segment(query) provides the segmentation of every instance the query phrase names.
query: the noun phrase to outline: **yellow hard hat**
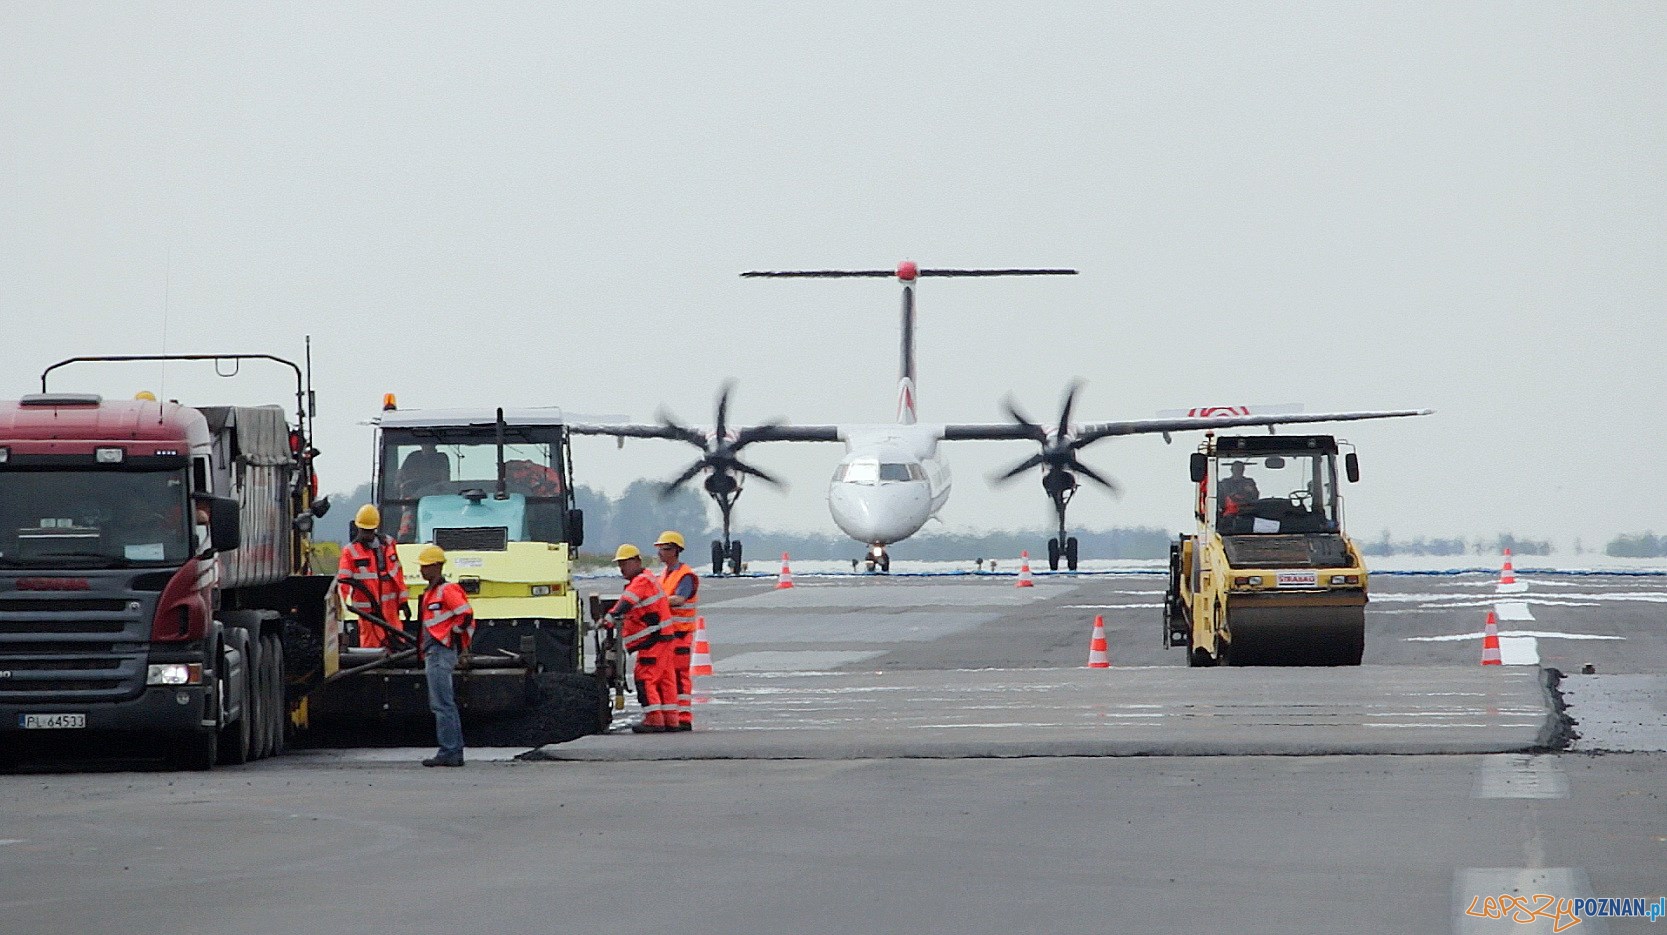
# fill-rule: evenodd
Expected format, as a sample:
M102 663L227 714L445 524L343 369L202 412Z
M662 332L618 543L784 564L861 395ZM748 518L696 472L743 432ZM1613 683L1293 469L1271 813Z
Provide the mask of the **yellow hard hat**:
M446 552L436 544L428 544L421 549L418 556L418 563L423 566L432 565L440 565L446 562Z
M381 522L380 512L374 504L365 504L358 509L352 524L362 529L371 530L377 529Z
M616 562L634 558L640 558L641 554L639 550L636 546L629 544L624 544L618 547L614 560Z
M669 544L674 545L681 550L687 547L684 538L679 532L668 530L661 533L661 534L654 544L656 547Z
M134 401L145 401L154 402L158 400L154 394L147 390L141 390L135 394Z

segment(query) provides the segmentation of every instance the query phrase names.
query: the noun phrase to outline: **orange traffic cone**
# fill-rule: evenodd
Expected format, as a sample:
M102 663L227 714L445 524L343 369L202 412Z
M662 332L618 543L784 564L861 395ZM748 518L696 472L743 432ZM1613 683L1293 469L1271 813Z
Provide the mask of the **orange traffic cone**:
M1022 551L1021 556L1021 568L1015 586L1018 587L1034 587L1034 583L1028 560L1028 551Z
M708 640L703 617L697 617L696 627L693 642L690 672L691 676L712 675L713 671Z
M1481 664L1485 666L1490 665L1502 665L1501 650L1497 627L1496 617L1494 611L1490 610L1487 614L1484 630L1484 638Z
M1496 589L1496 593L1518 593L1526 590L1526 584L1517 581L1514 571L1511 549L1505 548L1503 556L1503 562L1500 577Z
M1103 619L1102 615L1096 615L1092 632L1088 668L1109 668L1110 664L1106 637L1103 624Z
M789 565L789 558L788 553L784 552L782 556L782 565L775 588L778 589L794 588L791 571Z

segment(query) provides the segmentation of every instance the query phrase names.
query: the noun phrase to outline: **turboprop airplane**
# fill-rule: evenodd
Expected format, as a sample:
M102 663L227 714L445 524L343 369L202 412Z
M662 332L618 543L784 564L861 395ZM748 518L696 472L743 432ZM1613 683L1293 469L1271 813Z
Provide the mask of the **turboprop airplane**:
M1178 432L1233 427L1374 419L1428 414L1431 409L1318 413L1255 413L1241 406L1176 417L1077 424L1070 422L1080 380L1067 389L1056 426L1046 427L1031 420L1009 399L1005 405L1010 423L923 423L916 420L915 293L919 278L1075 275L1074 269L923 269L906 260L892 270L746 271L743 278L897 278L902 290L901 355L896 422L799 425L777 422L745 426L730 426L727 411L734 383L726 384L718 396L714 423L709 429L685 426L662 411L658 424L569 424L571 433L678 440L701 449L701 455L665 487L668 493L705 472L704 489L720 508L723 538L710 544L714 574L741 573L742 545L731 536L731 513L748 476L779 486L780 479L739 459L741 450L761 442L845 442L845 451L829 483L827 499L833 522L847 535L866 546L868 570L890 571L888 546L909 538L945 507L951 490L951 473L938 444L943 441L1033 441L1041 450L994 479L1000 483L1037 468L1058 520L1058 534L1048 544L1049 566L1056 571L1062 560L1071 571L1078 567L1077 539L1067 534L1066 509L1078 486L1078 474L1116 493L1118 485L1078 460L1081 448L1111 436Z

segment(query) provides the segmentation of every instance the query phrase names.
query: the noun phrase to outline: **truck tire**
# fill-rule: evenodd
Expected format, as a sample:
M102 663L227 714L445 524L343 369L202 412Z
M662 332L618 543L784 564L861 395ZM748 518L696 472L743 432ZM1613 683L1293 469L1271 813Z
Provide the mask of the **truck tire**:
M243 668L239 716L236 721L222 729L218 743L220 763L226 765L243 765L251 760L252 731L251 724L253 685L252 673L248 671L247 641L240 648L240 664ZM229 665L222 661L221 673L229 673Z
M266 757L269 744L269 717L267 711L267 670L266 645L256 634L252 634L249 644L250 654L249 667L251 686L251 705L247 712L251 725L251 747L250 760L257 760Z
M285 699L285 681L284 660L280 639L276 633L269 633L261 639L266 648L269 671L268 676L269 747L268 756L280 756L287 746L285 735L287 716L287 707Z

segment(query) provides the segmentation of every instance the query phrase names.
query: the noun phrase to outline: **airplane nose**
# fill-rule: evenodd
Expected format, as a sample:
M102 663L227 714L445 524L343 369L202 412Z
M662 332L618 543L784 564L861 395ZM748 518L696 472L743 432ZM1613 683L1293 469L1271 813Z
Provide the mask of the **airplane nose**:
M873 485L839 482L831 485L828 499L831 513L836 524L850 537L868 543L889 543L904 539L919 530L929 516L930 496L925 482L902 482Z

